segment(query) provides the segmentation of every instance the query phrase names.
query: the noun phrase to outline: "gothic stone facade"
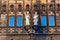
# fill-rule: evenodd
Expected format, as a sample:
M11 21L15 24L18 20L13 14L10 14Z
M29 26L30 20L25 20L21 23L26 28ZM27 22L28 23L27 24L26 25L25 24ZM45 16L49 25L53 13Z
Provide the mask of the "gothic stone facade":
M60 40L60 0L0 0L0 40Z

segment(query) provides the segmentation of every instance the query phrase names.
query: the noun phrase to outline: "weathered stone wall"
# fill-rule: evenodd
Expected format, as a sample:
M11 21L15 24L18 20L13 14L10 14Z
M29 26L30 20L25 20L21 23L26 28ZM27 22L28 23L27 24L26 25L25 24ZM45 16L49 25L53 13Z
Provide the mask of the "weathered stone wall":
M60 40L60 35L31 35L33 36L29 35L20 35L16 36L0 36L0 40Z
M18 36L0 36L0 40L30 40L30 36L26 35L22 35Z

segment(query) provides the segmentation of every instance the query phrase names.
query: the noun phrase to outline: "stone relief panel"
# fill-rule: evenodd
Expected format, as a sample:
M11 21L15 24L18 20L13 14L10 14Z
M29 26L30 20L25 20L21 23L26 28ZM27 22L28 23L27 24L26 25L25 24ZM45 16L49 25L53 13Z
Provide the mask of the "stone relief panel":
M23 30L19 28L16 28L16 33L21 34L19 33L23 33Z
M7 32L7 28L2 28L4 29L0 28L0 33L6 33Z
M49 30L49 32L47 33L51 34L55 34L56 32L56 28L50 27Z
M15 31L15 29L13 28L8 28L8 33L14 33Z
M2 26L6 27L7 25L7 14L1 14L1 26Z

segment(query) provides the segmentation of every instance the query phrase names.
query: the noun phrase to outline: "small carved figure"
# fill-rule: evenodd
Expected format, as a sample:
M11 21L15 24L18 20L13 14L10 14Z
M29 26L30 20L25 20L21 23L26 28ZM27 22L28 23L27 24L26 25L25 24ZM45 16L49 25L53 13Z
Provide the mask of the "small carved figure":
M30 25L30 16L29 12L23 14L25 14L26 21L26 25Z
M38 15L36 11L33 17L33 21L34 25L38 25Z

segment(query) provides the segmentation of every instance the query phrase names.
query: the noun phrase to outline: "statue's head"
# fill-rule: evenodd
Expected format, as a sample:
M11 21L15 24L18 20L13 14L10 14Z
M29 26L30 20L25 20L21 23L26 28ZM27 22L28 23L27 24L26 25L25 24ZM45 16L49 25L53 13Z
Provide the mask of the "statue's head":
M37 12L35 12L35 15L37 15Z
M29 11L26 13L29 14Z

